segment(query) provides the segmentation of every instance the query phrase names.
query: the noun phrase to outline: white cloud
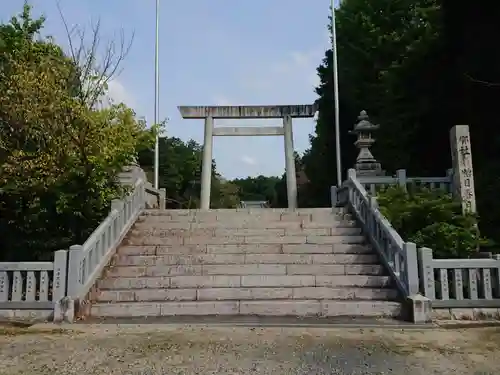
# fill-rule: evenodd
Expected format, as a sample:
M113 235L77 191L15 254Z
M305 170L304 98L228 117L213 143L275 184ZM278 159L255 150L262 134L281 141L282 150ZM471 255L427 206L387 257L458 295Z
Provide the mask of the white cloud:
M319 78L316 71L317 66L320 64L324 51L324 47L322 46L317 48L306 51L294 51L289 53L281 61L259 61L251 65L247 66L245 70L240 73L242 77L241 82L242 88L256 92L266 92L287 93L309 89L312 90L319 82Z
M108 90L107 95L113 103L123 103L133 108L135 104L135 100L133 96L126 88L121 81L115 78L108 82Z
M257 161L255 160L256 159L249 156L245 155L241 157L241 161L245 164L251 166L253 166L257 164Z
M314 52L302 52L296 51L291 53L291 57L294 65L298 67L309 67L315 56L314 57ZM317 60L313 62L317 63Z

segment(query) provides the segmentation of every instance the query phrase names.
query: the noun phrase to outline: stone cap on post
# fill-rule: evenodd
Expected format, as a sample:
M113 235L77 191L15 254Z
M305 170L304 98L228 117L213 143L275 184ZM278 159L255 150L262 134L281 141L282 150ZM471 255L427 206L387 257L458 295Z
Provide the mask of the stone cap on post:
M140 178L141 178L146 181L147 177L145 171L137 164L133 164L127 167L126 167L118 174L118 178L119 182L123 185L135 185L136 181Z

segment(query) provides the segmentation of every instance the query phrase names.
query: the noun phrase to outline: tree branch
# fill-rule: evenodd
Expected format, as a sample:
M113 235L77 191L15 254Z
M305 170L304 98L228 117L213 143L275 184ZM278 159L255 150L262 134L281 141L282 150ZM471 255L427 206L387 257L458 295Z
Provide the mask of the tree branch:
M99 19L92 27L90 40L87 43L87 33L85 28L77 25L70 29L58 1L57 5L60 16L63 22L70 50L69 53L72 60L79 70L79 91L78 96L84 103L90 107L94 107L103 100L107 90L108 83L121 73L120 67L132 47L134 36L134 32L128 42L123 29L120 32L117 44L115 40L106 43L103 49L102 58L98 58L101 42L101 23Z
M477 79L474 78L467 73L464 73L464 76L469 80L472 82L480 84L487 86L494 87L500 87L500 83L490 82Z

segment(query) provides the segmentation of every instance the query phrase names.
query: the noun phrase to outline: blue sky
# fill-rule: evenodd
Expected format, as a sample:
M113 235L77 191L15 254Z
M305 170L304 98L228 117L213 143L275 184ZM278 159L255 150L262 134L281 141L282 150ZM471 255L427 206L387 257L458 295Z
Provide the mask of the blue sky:
M313 88L317 83L316 69L329 45L327 28L330 0L254 0L250 1L210 0L160 0L160 118L169 118L167 135L203 142L203 120L183 120L178 113L177 105L309 104L317 98ZM116 39L122 30L127 38L135 35L131 49L122 66L122 71L110 86L110 93L116 100L123 101L152 123L154 112L154 64L155 0L58 0L68 25L77 25L88 28L100 18L104 42ZM281 175L284 170L283 137L214 137L214 156L219 172L226 178L262 175ZM31 0L35 14L44 14L47 18L45 33L51 35L63 46L67 43L63 25L57 9L57 0ZM314 131L314 119L296 120L294 122L294 139L296 151L303 152L308 146L308 135ZM2 1L0 20L5 21L22 9L23 0ZM280 125L280 120L218 120L215 125Z

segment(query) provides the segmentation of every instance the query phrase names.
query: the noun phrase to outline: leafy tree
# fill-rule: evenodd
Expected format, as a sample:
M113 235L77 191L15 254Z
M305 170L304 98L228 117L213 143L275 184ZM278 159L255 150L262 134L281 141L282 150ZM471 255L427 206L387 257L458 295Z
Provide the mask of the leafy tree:
M78 92L80 85L79 67L50 39L43 39L40 35L44 19L31 19L29 6L25 5L22 13L8 24L0 26L1 65L0 70L0 244L2 258L12 260L40 258L50 258L53 251L77 243L82 243L108 212L111 200L123 194L123 189L118 185L116 177L124 166L131 163L140 144L148 144L153 140L155 129L146 131L144 122L136 119L133 111L122 104L97 109L82 100Z
M280 208L288 207L287 197L286 174L284 174L280 177L267 177L262 175L255 177L249 177L242 179L236 179L231 182L239 186L239 196L242 201L268 201L271 207ZM308 203L306 194L302 194L307 178L303 170L303 161L299 154L295 152L295 165L298 190L298 199L299 207L306 207Z
M202 154L202 147L194 141L184 142L178 138L172 137L163 137L159 139L159 188L166 188L167 200L167 206L173 208L182 208L197 207L199 203L200 185ZM148 148L140 151L138 161L142 168L146 170L149 179L153 180L154 152Z
M450 0L374 0L344 0L337 14L337 37L339 68L340 106L340 128L343 174L354 164L355 150L348 132L352 127L360 110L367 109L372 121L381 125L373 153L390 174L403 167L413 176L440 176L451 166L449 147L449 130L456 124L470 123L479 214L479 227L484 234L500 240L496 227L500 222L500 209L495 198L500 185L495 173L500 163L495 146L500 144L500 133L496 127L491 127L491 122L496 116L493 98L498 97L500 86L500 51L488 49L490 36L500 31L495 15L497 7L492 4L464 7ZM311 147L303 158L308 179L307 194L312 205L327 205L329 186L336 184L335 152L333 110L332 53L327 51L323 62L317 70L322 84L317 88L319 113L315 134L311 138Z
M236 179L231 182L239 187L239 197L241 201L268 201L272 205L274 205L277 199L276 185L279 181L279 177L266 177L261 175L256 177L248 177L244 179Z
M354 165L356 151L352 144L354 140L349 134L361 110L367 110L373 121L381 123L381 130L378 134L375 155L389 171L401 168L411 169L410 163L414 155L407 153L408 146L415 138L414 128L420 119L413 116L416 112L422 114L427 102L412 110L421 103L414 103L420 91L411 97L412 91L407 89L412 84L427 82L421 77L415 78L413 69L418 68L434 52L433 45L439 23L436 21L438 8L434 0L411 1L407 0L387 1L345 0L337 13L337 33L340 103L340 132L343 173L344 178L347 169ZM319 112L315 135L311 136L311 149L304 154L305 171L311 183L309 190L314 205L326 205L329 201L329 186L336 185L335 143L333 93L332 54L329 50L318 70L321 82L317 89ZM437 95L419 100L434 100ZM405 83L410 77L414 81ZM449 162L447 157L443 164Z
M223 179L219 176L217 176L212 186L211 204L213 208L235 208L239 207L240 202L239 191L239 186L231 181L227 181Z

